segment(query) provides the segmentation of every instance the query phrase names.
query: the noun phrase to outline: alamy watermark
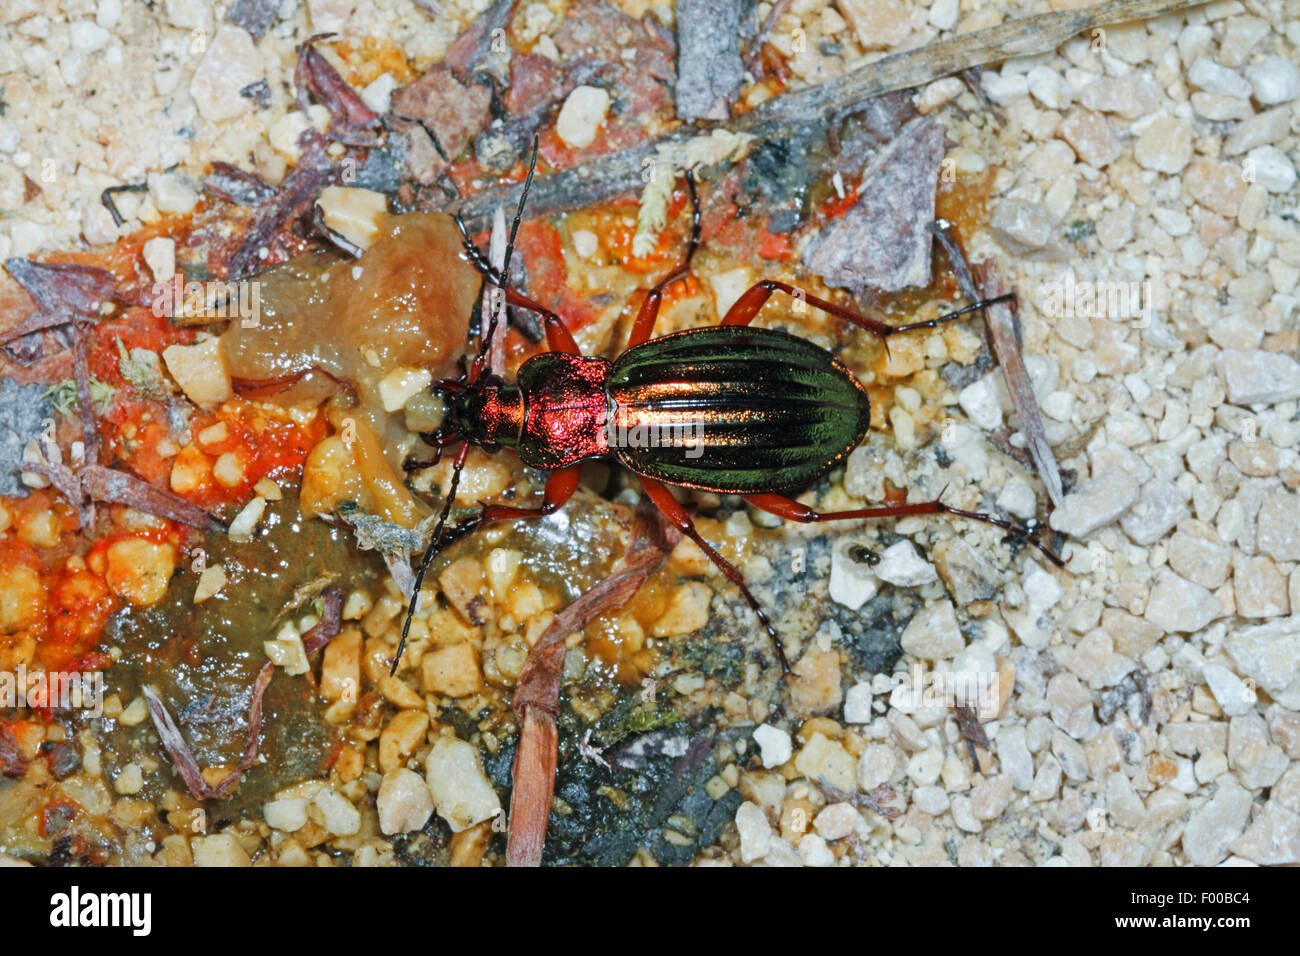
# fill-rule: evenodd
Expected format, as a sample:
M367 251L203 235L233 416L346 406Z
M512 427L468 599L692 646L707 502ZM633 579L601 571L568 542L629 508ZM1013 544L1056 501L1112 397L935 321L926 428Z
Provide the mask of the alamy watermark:
M154 283L150 291L151 310L158 318L171 317L217 319L240 318L242 328L256 328L260 326L261 304L261 283L257 281L228 282L216 281L203 282L193 281L184 283L166 281Z
M151 932L152 895L148 892L109 892L81 891L79 885L72 885L69 891L53 894L50 898L49 925L56 928L128 928L135 937L149 936Z
M1147 328L1151 324L1155 300L1155 283L1150 279L1139 281L1077 281L1072 273L1066 273L1064 280L1047 280L1040 283L1040 310L1045 315L1056 318L1103 318L1115 320L1137 320L1138 328Z
M889 697L890 704L905 712L935 708L947 710L957 705L975 708L981 720L992 720L998 715L1000 707L1000 674L996 671L925 671L918 662L914 662L910 671L892 673L890 678L894 685Z
M608 448L682 448L686 458L695 459L702 456L704 448L704 425L698 422L689 423L679 422L662 423L652 422L641 422L631 425L618 421L612 416L607 419L605 431Z
M85 711L89 717L97 717L103 714L104 680L102 672L28 671L25 664L20 663L14 671L0 671L0 709L24 708Z

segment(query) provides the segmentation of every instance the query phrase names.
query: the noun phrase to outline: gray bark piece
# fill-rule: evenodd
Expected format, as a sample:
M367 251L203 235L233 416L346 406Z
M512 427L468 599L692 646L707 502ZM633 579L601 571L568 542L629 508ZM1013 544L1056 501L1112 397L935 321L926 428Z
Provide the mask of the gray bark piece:
M831 221L803 247L803 264L831 285L860 293L869 287L887 291L926 286L930 283L931 235L927 227L933 221L938 174L945 147L945 130L929 117L919 117L907 123L892 142L875 156L863 175L858 202L843 215Z
M9 378L0 381L0 464L0 495L25 495L28 490L21 482L18 468L25 445L40 435L44 421L54 417L52 398L43 396L47 388L41 385L20 385Z
M684 121L707 120L727 120L743 79L744 68L740 55L740 0L679 0L677 11L679 53L676 95L678 117Z

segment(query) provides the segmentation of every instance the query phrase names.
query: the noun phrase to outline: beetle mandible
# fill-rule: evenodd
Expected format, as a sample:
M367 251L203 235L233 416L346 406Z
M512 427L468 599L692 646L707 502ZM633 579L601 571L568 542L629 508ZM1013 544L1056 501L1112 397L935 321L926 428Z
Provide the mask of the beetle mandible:
M1064 562L1021 526L994 516L950 507L939 500L820 513L790 497L826 475L862 441L870 422L868 392L840 359L817 345L789 333L749 325L770 297L778 290L850 322L886 341L893 335L936 327L1016 296L1012 292L924 321L894 327L807 293L788 283L764 278L735 300L719 325L650 338L666 289L687 277L700 237L700 210L692 173L685 173L693 213L690 240L680 265L650 289L634 320L626 349L614 360L582 355L563 318L505 283L509 260L537 162L535 148L507 246L505 267L498 272L483 256L457 217L467 257L488 281L503 289L507 303L542 315L548 349L524 361L512 383L487 372L487 349L495 330L496 314L490 316L474 361L460 379L439 381L431 387L447 400L443 424L422 438L437 449L459 444L447 497L429 545L420 563L393 666L394 674L406 641L426 570L439 552L486 523L543 517L560 509L578 488L581 462L612 457L637 475L650 500L737 587L771 637L783 674L790 669L778 634L739 571L705 540L667 485L740 496L758 508L788 520L804 523L948 513L986 523L1028 540L1059 567ZM514 448L523 464L547 472L542 505L530 508L490 504L448 529L446 523L471 445L487 449ZM626 443L616 438L639 430L657 440Z

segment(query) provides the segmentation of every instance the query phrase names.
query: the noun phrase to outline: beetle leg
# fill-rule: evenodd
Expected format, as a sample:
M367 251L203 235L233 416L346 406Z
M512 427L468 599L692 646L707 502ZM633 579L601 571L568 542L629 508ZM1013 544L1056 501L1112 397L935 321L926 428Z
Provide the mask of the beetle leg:
M580 466L574 465L551 473L546 481L542 506L535 508L524 508L495 505L485 505L479 514L469 517L441 534L435 534L423 556L417 573L398 647L389 674L395 674L408 636L412 618L419 605L420 592L426 571L436 556L454 543L483 525L505 520L540 518L550 514L562 507L576 491L580 477ZM469 445L463 445L457 459L458 468L463 468Z
M549 350L576 355L582 354L564 320L555 312L543 306L514 289L506 288L507 303L539 313L544 320Z
M972 304L929 320L896 326L892 326L812 295L793 285L775 280L763 279L745 292L731 307L722 320L722 325L747 325L755 318L773 293L780 291L848 321L883 339L905 332L934 328L942 324L955 320L993 304L1011 301L1016 298L1014 292Z
M550 514L562 507L576 491L579 485L580 469L579 465L573 465L550 473L546 480L542 505L537 508L526 508L498 505L485 506L477 520L479 524L492 523L496 521L539 518Z
M579 485L580 473L579 466L574 465L552 472L548 477L545 485L542 505L535 508L528 508L499 505L485 505L479 513L463 520L442 534L435 554L471 533L481 526L501 521L542 518L559 510L575 492Z
M506 300L508 304L526 309L541 315L544 319L549 349L579 356L580 350L563 320L558 314L513 288L505 286ZM462 221L457 220L470 263L491 282L503 284L505 279L495 270L471 240Z
M676 282L689 276L691 263L699 243L701 227L701 218L699 204L692 171L687 170L686 180L693 211L692 228L687 250L679 266L650 290L641 305L629 336L627 349L646 342L650 337L661 306L664 292Z
M411 454L404 459L402 465L403 471L407 473L435 466L439 464L446 448L464 441L464 437L458 433L450 432L443 432L440 428L434 431L418 433L424 443L434 448L434 455L432 459L425 461L421 461Z
M698 532L686 511L661 482L641 475L642 486L653 503L680 532L693 540L716 567L733 583L737 586L768 633L773 643L783 674L790 674L790 669L781 640L762 607L749 590L740 571L718 553Z
M963 510L946 505L939 500L908 504L882 506L851 510L821 513L795 500L776 494L752 494L744 496L745 500L764 511L785 519L802 523L937 514L950 514L982 522L999 528L1028 542L1058 567L1064 567L1064 561L1032 536L1027 529L1012 522L987 514Z

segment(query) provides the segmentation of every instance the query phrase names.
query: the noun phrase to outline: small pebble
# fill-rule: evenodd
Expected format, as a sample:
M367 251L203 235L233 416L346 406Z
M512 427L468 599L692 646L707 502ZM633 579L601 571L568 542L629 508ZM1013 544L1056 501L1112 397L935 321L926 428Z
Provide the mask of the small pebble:
M1243 98L1250 97L1252 89L1251 84L1236 71L1221 66L1207 58L1199 58L1186 73L1187 81L1207 92L1230 97Z
M1295 167L1286 153L1271 144L1254 148L1246 155L1244 168L1253 175L1256 182L1271 193L1287 193L1294 187L1297 177Z
M1300 68L1288 58L1276 55L1267 57L1247 66L1244 71L1258 103L1265 106L1287 103L1300 96Z
M1186 579L1167 569L1162 569L1157 572L1145 610L1144 619L1169 632L1190 633L1198 631L1223 614L1223 610L1217 598L1205 588Z
M912 804L923 812L933 816L939 816L949 808L949 796L943 788L938 786L927 786L914 789L912 793Z
M779 728L763 723L754 730L753 737L760 747L761 759L764 767L769 769L781 766L790 760L793 753L791 737L787 732Z
M557 118L555 128L557 136L569 147L578 149L590 146L606 116L611 100L607 91L597 87L582 85L575 88L566 99Z
M882 783L887 783L892 779L897 768L897 755L893 747L880 743L867 744L862 752L857 765L857 781L862 790L868 792L873 790Z
M845 695L843 709L843 716L846 723L862 724L868 723L874 719L873 705L874 697L871 683L862 682L856 684L849 688Z
M1037 501L1033 487L1027 481L1013 475L1005 483L996 501L997 507L1022 520L1027 520L1033 517L1037 509Z
M433 798L423 778L417 773L405 767L397 767L385 774L380 784L376 802L381 832L387 835L417 831L424 827L434 812Z
M932 786L938 781L943 762L943 754L936 748L931 748L912 755L909 759L906 771L909 778L918 786Z
M918 610L903 631L900 640L902 648L913 656L928 660L941 660L953 657L965 647L965 640L958 624L952 602L946 599Z
M1201 672L1221 710L1230 717L1246 713L1255 707L1256 693L1244 683L1234 672L1216 663L1208 663Z
M1169 174L1179 173L1191 159L1193 150L1193 130L1186 121L1169 117L1160 117L1149 124L1139 136L1134 148L1135 158L1145 168Z
M878 578L870 564L865 561L855 560L847 547L836 547L832 552L828 592L831 599L855 612L875 596L878 590Z
M835 857L822 836L814 833L809 833L801 837L798 846L798 854L804 865L811 867L829 867L835 865Z
M914 587L937 580L938 576L932 564L920 557L911 541L904 540L895 543L880 553L880 559L874 568L875 575L880 579L901 587Z
M1050 109L1065 109L1070 105L1074 93L1061 74L1048 67L1040 65L1030 70L1026 78L1030 94L1041 103Z
M761 808L752 802L746 801L738 807L735 817L735 821L740 841L741 862L750 863L759 860L766 856L772 848L773 836L771 827Z
M253 105L240 91L264 78L264 68L261 56L247 32L231 24L222 24L217 30L196 69L190 84L190 92L201 116L206 119L215 122L231 119L251 110Z
M851 803L844 801L830 804L818 812L813 822L814 829L828 842L844 838L855 832L862 820L861 814Z
M989 432L1001 426L1003 415L996 388L990 376L985 376L963 388L958 397L959 403L973 424Z

